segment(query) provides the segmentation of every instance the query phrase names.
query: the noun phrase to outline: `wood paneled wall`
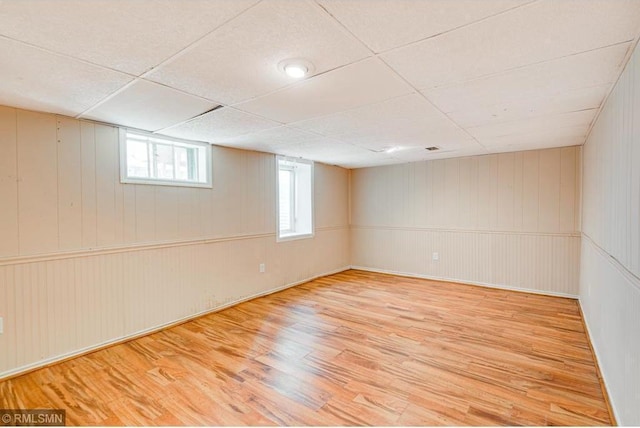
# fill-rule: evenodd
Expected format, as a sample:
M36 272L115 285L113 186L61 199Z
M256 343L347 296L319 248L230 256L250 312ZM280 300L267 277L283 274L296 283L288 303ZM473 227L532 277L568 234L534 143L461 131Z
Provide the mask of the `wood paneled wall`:
M349 263L348 200L348 170L316 163L315 174L316 236L312 239L275 243L275 161L272 155L213 146L213 189L121 184L119 180L118 128L54 115L0 107L0 314L4 319L4 334L0 335L0 376L181 319L214 308L347 267ZM259 274L259 263L266 263L266 273Z
M563 148L449 159L355 170L351 174L352 210L352 265L372 269L550 293L575 296L578 292L578 266L580 242L580 147ZM431 260L434 252L438 252L439 260Z
M584 147L584 185L583 230L580 287L580 300L616 416L620 425L640 425L640 317L640 71L640 53L637 48L600 114Z

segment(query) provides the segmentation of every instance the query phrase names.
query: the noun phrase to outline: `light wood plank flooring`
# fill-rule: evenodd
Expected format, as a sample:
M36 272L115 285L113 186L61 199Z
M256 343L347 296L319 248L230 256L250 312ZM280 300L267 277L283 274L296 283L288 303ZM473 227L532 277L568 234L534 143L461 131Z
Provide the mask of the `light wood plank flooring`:
M173 328L24 375L0 383L0 408L67 408L67 424L132 425L480 425L603 425L611 422L575 300L363 272L353 270L317 280L204 317Z

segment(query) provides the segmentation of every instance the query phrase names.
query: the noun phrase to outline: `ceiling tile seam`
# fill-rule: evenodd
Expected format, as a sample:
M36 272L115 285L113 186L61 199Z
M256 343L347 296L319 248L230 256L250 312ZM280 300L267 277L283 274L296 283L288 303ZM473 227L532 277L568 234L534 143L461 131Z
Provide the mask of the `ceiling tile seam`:
M278 125L260 130L262 131L276 128L287 124L273 119L267 118L263 116L250 112L244 111L237 108L230 106L220 105L217 107L212 109L208 112L203 113L195 116L186 120L180 122L157 130L152 132L161 134L165 131L170 129L187 123L193 121L206 114L216 110L221 110L225 108L232 110L261 119L276 123ZM250 131L245 133L235 135L234 137L238 137L243 136L257 132L261 131Z
M613 43L608 45L598 47L578 52L574 52L570 54L539 61L501 70L483 75L472 77L474 78L450 82L442 85L429 87L422 87L417 90L422 91L427 91L445 89L489 78L498 76L516 71L525 69L539 65L553 62L580 55L614 47L617 46L626 44L634 41L636 39L631 39Z
M542 131L536 130L538 131L515 132L504 134L490 136L484 137L480 137L481 139L485 139L489 140L513 136L518 137L524 137L534 135L540 133ZM562 125L554 127L548 128L543 128L542 132L546 131L558 131L573 128L588 128L589 125L578 125L575 124L571 125Z
M528 104L533 101L540 101L547 100L550 96L540 96L532 98L528 101L510 101L506 103L502 102L491 104L483 107L486 109L490 109L502 106L506 104L510 105L523 105ZM609 88L610 82L606 82L604 83L600 83L567 90L561 90L553 95L562 94L576 92L583 90L589 89L593 89L603 87ZM470 109L458 109L448 112L449 114L468 112ZM598 108L596 105L590 108ZM496 123L504 123L502 122L493 122Z
M314 0L311 2L324 13L326 14L345 31L349 34L356 40L362 44L367 50L369 50L372 55L376 55L376 52L354 33L343 23L335 16L328 10L316 0Z
M357 63L366 60L375 56L373 52L356 37L349 32L349 35L353 36L357 42L359 42L370 51L370 55L334 67L312 75L308 78L297 81L293 81L289 84L256 96L251 97L227 104L221 103L216 100L210 100L194 93L182 90L185 94L199 96L207 100L229 107L234 106L268 96L283 90L293 87L316 77ZM138 77L143 78L146 82L159 83L149 78L150 74L160 69L186 53L198 47L202 40L219 31L225 26L261 3L266 0L261 0L245 10L227 21L181 50L169 57L165 60L145 72ZM312 0L307 0L307 3L314 7L319 6Z
M593 128L597 122L608 100L621 77L629 62L640 41L640 30L636 36L636 37L630 45L624 58L621 64L618 75L613 81L610 86L605 96L600 104L596 113L590 125L584 140L581 145L584 145L589 138L592 132Z
M89 113L94 109L98 108L136 83L142 81L153 84L156 84L191 97L197 98L203 101L209 102L215 104L219 107L223 105L216 101L175 88L174 87L140 78L141 77L135 77L132 81L108 95L90 107L86 109L79 114L73 117L77 119Z
M83 118L84 115L99 107L117 95L123 92L127 89L132 86L140 80L139 78L134 78L132 80L100 100L98 102L87 108L80 113L72 117L76 119Z
M133 79L137 77L136 75L123 71L89 61L85 59L80 58L67 54L49 49L29 42L27 42L0 34L0 38L7 40L45 52L52 55L67 59L87 65L100 68L105 70L123 75L129 77Z
M137 77L147 80L148 75L157 70L170 63L174 60L194 49L204 42L205 39L219 31L224 27L258 5L265 0L260 0L243 10L206 33L169 56L141 74Z
M227 20L218 26L203 35L157 64L139 75L134 75L116 70L114 70L135 78L133 81L115 91L74 117L79 118L83 115L100 106L114 97L135 83L141 80L166 87L180 92L186 95L194 96L207 101L222 105L222 104L215 100L208 99L200 95L187 92L174 87L146 79L144 78L158 68L191 49L202 40L237 18L265 0L260 0ZM74 57L68 56L71 58L76 58Z
M467 27L475 25L494 18L501 15L507 14L521 8L530 6L541 1L542 0L532 0L495 13L491 15L472 21L427 37L397 46L378 52L377 54L381 55L390 53L408 48L427 40L439 37L443 35L448 34Z
M385 58L380 58L383 64L401 79L408 85L415 90L418 95L422 97L430 104L439 112L451 122L457 128L469 136L473 140L482 148L487 151L487 148L465 129L461 126L447 114L443 111L428 98L425 94L421 92L411 83L406 79L398 72L383 59Z
M228 106L232 107L236 107L240 105L245 103L263 98L301 85L305 83L310 81L315 78L341 69L376 57L373 53L371 56L367 56L323 71L312 75L306 78L293 82L292 83L267 92L262 94L228 104Z
M559 112L542 114L523 118L514 119L510 119L502 121L492 122L481 125L476 125L464 128L470 130L492 126L502 125L512 123L523 121L528 121L528 120L559 116L582 112L593 111L597 110L598 107L589 107L591 108L586 108Z

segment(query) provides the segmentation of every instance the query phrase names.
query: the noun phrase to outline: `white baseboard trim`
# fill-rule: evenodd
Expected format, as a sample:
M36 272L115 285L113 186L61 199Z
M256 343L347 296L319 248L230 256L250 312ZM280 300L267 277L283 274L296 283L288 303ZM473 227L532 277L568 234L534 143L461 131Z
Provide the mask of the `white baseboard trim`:
M602 384L604 387L608 399L608 403L613 414L613 416L618 425L620 425L620 420L618 416L620 414L615 404L612 399L612 396L609 389L607 385L606 376L601 364L600 363L602 354L599 351L596 343L593 339L588 319L581 299L578 299L578 301L582 315L583 322L585 326L587 335L595 356L596 361L595 362L598 368L600 374L602 378Z
M251 295L242 297L233 301L172 321L136 332L94 345L41 360L0 373L0 381L15 377L42 368L106 348L173 327L203 316L211 314L250 300L276 293L313 280L345 271L351 269L350 265L323 273L298 281Z
M484 287L520 292L534 294L575 299L579 299L577 295L559 292L539 290L512 286L488 283L452 278L448 278L407 272L403 272L391 270L352 265L351 269L380 273L390 274L399 276L447 282L451 282Z

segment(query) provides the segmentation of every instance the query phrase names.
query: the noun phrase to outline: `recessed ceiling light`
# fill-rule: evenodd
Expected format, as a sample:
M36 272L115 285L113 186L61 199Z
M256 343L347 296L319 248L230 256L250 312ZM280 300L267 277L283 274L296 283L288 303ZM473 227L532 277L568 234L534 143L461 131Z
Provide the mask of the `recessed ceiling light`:
M298 79L305 77L312 74L314 70L313 65L309 61L302 59L288 59L280 62L278 65L279 70L284 73L288 76L293 78Z
M385 152L388 153L392 153L397 151L401 149L400 147L396 146L392 147L389 147L385 149Z

